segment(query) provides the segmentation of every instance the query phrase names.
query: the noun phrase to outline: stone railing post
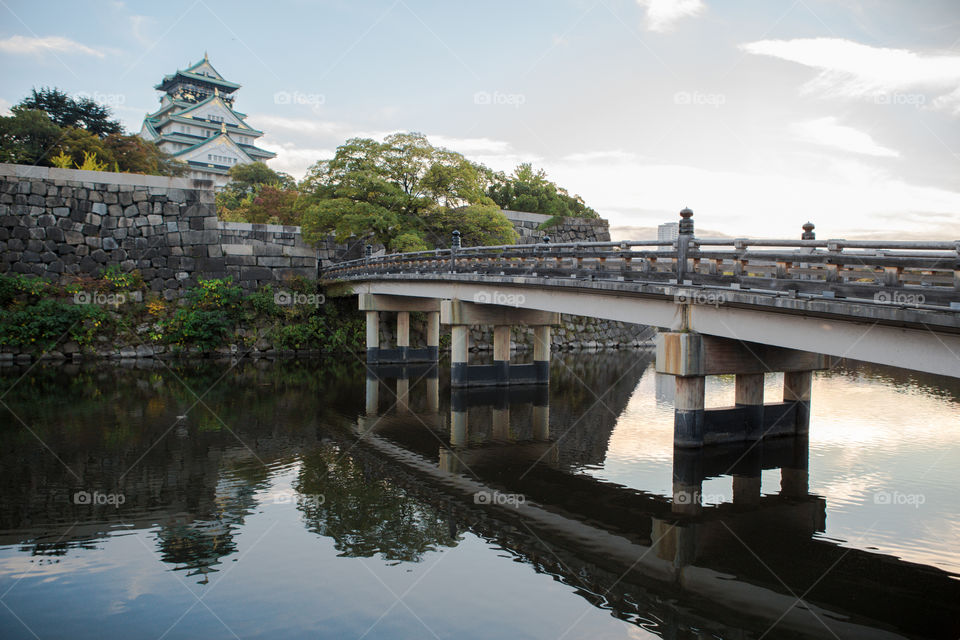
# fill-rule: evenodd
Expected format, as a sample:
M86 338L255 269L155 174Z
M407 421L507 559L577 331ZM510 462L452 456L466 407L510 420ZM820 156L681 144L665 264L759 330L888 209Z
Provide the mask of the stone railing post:
M372 245L366 244L364 252L364 264L369 266L372 256Z
M458 230L454 230L452 234L451 253L451 264L450 269L451 273L456 272L456 256L461 247L461 235Z
M687 262L690 243L694 235L694 223L692 219L693 212L690 208L685 208L679 212L681 219L679 225L677 243L677 262L676 266L677 276L677 284L683 286L687 269Z

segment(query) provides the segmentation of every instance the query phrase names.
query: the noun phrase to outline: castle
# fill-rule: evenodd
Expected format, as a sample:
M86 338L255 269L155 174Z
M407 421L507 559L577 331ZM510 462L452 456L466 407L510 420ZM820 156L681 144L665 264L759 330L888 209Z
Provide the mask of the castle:
M253 143L264 134L245 123L246 115L233 109L234 94L241 85L225 80L211 65L206 53L204 58L186 69L166 76L155 88L163 93L158 110L146 116L139 134L143 138L154 142L163 150L190 166L189 177L213 181L214 187L221 188L229 182L228 170L234 165L269 160L277 155L258 147Z

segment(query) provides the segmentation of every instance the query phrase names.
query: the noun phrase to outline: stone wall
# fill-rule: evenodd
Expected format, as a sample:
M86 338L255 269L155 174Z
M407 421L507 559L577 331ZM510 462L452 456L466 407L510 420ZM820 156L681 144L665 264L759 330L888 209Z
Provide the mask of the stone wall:
M221 222L217 220L213 192L187 179L0 164L0 272L32 274L64 282L79 276L98 276L108 265L119 265L123 271L139 270L149 288L171 299L178 297L199 278L231 277L247 290L270 283L276 283L293 276L316 278L320 262L361 257L362 249L329 243L319 248L307 247L296 227Z
M565 218L562 223L545 229L539 227L551 219L550 215L504 210L502 211L512 223L519 236L518 244L532 244L541 242L544 236L549 236L552 242L610 242L609 224L607 220L587 218Z

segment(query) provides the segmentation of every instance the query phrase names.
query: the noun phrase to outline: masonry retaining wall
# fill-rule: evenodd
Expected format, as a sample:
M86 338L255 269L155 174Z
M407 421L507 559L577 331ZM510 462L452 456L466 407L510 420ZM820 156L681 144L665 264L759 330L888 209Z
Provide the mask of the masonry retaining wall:
M566 218L558 224L541 230L540 226L552 219L550 215L504 210L503 212L513 225L519 236L518 244L534 244L542 241L545 236L549 236L552 242L610 242L609 224L607 220L596 218Z
M305 245L297 227L221 222L217 219L213 192L187 179L0 164L0 273L9 272L31 274L65 282L79 276L97 276L108 265L119 265L123 271L139 270L149 288L169 299L177 298L199 278L233 277L243 288L250 290L295 276L315 279L322 262L362 257L361 246L336 245L331 239L319 249Z

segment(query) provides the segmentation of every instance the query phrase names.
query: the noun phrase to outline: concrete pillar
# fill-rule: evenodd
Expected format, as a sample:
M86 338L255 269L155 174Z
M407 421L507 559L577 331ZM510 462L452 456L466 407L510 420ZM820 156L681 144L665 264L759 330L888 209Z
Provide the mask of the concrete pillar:
M466 409L462 410L451 410L451 421L450 442L452 446L457 447L467 446L468 442L468 428L467 419L468 415Z
M366 336L367 358L367 363L375 363L379 361L379 349L380 345L379 336L379 312L375 311L366 311Z
M673 496L672 511L679 514L694 515L699 514L702 509L702 502L703 460L700 452L675 447L673 458Z
M439 381L438 377L432 376L428 376L426 380L427 408L428 412L439 412Z
M452 473L461 473L464 471L464 467L454 451L441 447L439 451L439 470Z
M532 409L532 423L533 439L545 441L550 439L549 422L549 406L545 405L541 406L534 405Z
M674 447L699 447L703 445L704 426L705 376L675 376L675 398Z
M427 329L426 342L430 358L433 360L439 360L440 320L440 311L427 312Z
M409 386L410 382L408 378L397 378L396 391L397 395L396 400L396 410L398 414L404 414L409 413Z
M791 463L781 468L781 495L796 498L803 498L808 496L809 488L809 439L805 436L799 436L794 439L794 449Z
M536 370L536 375L538 383L545 383L549 382L549 371L551 351L551 326L547 325L538 325L534 327L534 363Z
M809 434L810 405L812 390L813 371L797 371L795 372L785 372L784 377L784 402L794 402L796 419L795 426L795 433L799 435Z
M402 361L406 361L408 355L410 342L409 333L410 323L408 311L400 311L397 313L396 336L397 347L400 353L400 357Z
M734 504L745 505L754 505L760 503L761 493L761 475L734 475L732 487L733 491L733 500Z
M752 441L760 439L762 435L764 413L763 409L764 397L764 374L737 374L735 381L735 404L746 409L746 439Z
M510 413L509 408L492 408L492 439L500 441L505 441L510 439Z
M454 386L465 386L467 382L467 371L469 339L468 327L465 325L451 325L451 384Z
M496 380L498 384L509 384L510 338L511 334L509 325L495 325L493 335L493 363L496 370Z
M367 416L376 416L379 408L379 380L369 372L366 379L366 391L365 396L366 400L365 407L365 412Z

